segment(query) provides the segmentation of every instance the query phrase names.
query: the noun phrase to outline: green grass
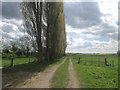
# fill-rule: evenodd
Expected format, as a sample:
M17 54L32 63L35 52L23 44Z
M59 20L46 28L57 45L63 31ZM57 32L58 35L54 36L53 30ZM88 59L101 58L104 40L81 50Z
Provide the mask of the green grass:
M3 68L2 71L3 86L4 88L4 84L5 85L9 83L14 82L14 85L12 86L15 86L20 83L26 81L26 80L31 78L32 77L36 76L37 74L38 73L45 70L45 69L49 69L56 65L61 63L63 61L64 57L61 58L56 60L57 61L51 64L47 63L39 63L34 61L34 62L27 63L21 64L17 64L12 67L8 68L10 67Z
M120 90L120 56L118 56L118 69L119 67L118 72L118 83L119 81L118 85L119 89Z
M51 87L54 88L66 88L66 87L68 83L68 70L69 60L67 57L66 60L64 63L65 64L63 64L58 68L53 77L51 83Z
M34 57L33 60L32 59L30 60L31 62L28 63L28 58L19 58L15 60L17 61L14 61L14 66L12 67L8 67L9 65L9 61L7 60L5 60L7 61L3 60L3 66L7 66L4 68L3 69L3 73L11 73L23 71L24 72L38 72L42 71L47 68L48 69L49 69L55 65L58 64L60 64L64 58L63 56L62 58L55 60L57 61L51 64L47 63L39 63L34 60Z
M29 58L31 59L27 58L15 58L14 62L13 60L13 65L15 66L21 64L25 64L30 62L34 62L35 60L35 58ZM2 67L4 67L5 68L10 66L11 60L7 59L3 59L2 62Z
M65 58L65 56L64 56L61 58L56 60L54 63L50 64L49 63L48 69L56 65L61 63Z
M2 59L0 59L0 67L2 67Z
M77 75L81 83L83 88L117 88L118 86L118 57L115 55L104 56L104 55L97 56L96 54L96 56L94 55L89 56L87 55L82 56L80 55L75 55L73 56L73 60L72 60L76 71L77 73ZM108 60L109 63L112 63L114 59L114 66L105 66L104 63L104 57L109 57ZM79 57L81 56L82 60L81 64L77 64L78 57ZM92 64L91 62L92 59ZM90 58L91 57L93 58ZM99 61L100 60L102 61Z
M88 54L76 54L78 55L74 55L73 58L77 60L78 60L79 56L80 58L80 60L81 64L86 65L100 66L105 66L104 61L105 63L105 58L106 58L108 63L111 64L116 67L116 64L118 67L117 63L118 65L118 60L117 62L118 58L116 55L102 55Z

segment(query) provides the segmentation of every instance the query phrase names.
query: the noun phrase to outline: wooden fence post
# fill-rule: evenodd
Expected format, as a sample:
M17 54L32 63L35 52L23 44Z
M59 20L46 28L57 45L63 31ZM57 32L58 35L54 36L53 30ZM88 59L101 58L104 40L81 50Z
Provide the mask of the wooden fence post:
M14 57L10 57L11 63L10 61L10 66L8 67L12 67L13 65L13 63Z
M78 59L78 64L80 64L80 56Z

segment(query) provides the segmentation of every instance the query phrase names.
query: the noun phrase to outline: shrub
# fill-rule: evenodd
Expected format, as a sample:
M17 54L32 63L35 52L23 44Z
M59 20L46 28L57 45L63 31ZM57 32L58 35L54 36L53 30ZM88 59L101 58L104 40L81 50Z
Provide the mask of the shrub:
M10 53L2 53L2 58L4 59L5 58L9 59L11 56L15 58L17 57L16 54Z

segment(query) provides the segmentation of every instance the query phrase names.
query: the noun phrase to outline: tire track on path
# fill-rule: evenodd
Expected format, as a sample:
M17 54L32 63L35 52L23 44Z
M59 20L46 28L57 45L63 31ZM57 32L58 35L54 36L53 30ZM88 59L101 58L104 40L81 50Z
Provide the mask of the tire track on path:
M70 56L70 61L68 69L69 75L69 80L67 88L80 88L80 85L78 80L76 76L76 72L74 70L73 64L71 60L73 58L71 57Z
M52 67L51 69L43 71L43 72L38 73L38 75L36 75L36 76L29 79L22 83L17 85L16 88L50 88L51 82L51 80L53 76L55 71L65 62L66 58L61 62L61 63Z

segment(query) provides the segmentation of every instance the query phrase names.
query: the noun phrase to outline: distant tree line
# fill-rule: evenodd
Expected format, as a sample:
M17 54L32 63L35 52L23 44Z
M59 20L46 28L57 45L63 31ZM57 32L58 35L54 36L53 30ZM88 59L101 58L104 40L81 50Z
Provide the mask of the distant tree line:
M3 42L2 49L2 58L10 58L11 56L16 57L32 57L36 56L36 49L32 46L34 46L34 41L31 39L29 38L31 37L25 36L22 37L14 41L11 41L6 44L7 43Z
M31 37L31 38L35 40L37 49L37 58L39 62L52 62L56 59L61 57L61 56L65 55L66 43L66 36L65 27L64 10L64 3L62 2L38 2L34 1L36 2L22 2L21 6L22 10L23 17L25 30Z

